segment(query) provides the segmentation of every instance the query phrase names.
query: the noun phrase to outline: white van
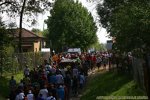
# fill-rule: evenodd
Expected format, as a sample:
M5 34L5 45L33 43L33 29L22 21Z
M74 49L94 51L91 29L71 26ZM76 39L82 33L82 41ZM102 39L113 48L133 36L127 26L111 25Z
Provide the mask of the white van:
M69 48L67 52L72 54L73 53L79 53L77 54L81 55L81 49L79 48Z

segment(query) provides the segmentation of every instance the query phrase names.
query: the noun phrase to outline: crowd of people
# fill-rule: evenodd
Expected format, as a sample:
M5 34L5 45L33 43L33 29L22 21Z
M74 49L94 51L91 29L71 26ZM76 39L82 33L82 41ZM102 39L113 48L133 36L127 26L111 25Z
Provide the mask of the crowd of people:
M48 60L50 61L44 60L44 63L39 66L32 69L30 69L27 65L25 68L23 72L24 72L24 78L19 82L21 83L17 84L13 76L12 77L9 84L10 84L10 100L69 100L71 96L77 96L80 91L85 86L86 80L86 76L88 76L88 71L91 70L91 72L96 65L98 69L103 65L103 69L106 69L106 65L114 61L112 59L113 55L112 53L104 52L99 52L97 53L91 53L93 54L85 53L80 54L82 55L76 54L56 54ZM66 59L74 59L74 62L65 62Z

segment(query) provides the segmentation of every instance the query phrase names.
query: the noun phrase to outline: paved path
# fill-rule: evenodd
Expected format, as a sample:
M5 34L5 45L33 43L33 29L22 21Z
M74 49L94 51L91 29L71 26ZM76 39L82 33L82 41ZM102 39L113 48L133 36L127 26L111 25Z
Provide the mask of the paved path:
M87 79L90 77L96 74L101 72L105 72L103 68L102 67L98 70L96 67L94 70L88 72L88 76ZM80 99L82 95L83 94L79 94L79 95L75 97L71 97L70 100L80 100ZM105 69L108 69L108 65L107 68ZM88 81L89 80L87 80L87 81ZM84 86L84 88L85 88L85 87Z

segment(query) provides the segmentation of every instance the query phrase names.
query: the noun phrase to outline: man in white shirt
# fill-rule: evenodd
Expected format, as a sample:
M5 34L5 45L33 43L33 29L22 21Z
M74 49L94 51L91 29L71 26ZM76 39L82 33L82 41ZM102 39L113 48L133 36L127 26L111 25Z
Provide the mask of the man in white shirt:
M56 98L51 94L53 93L49 92L49 95L46 100L56 100Z
M34 100L34 95L30 89L29 92L27 95L27 100Z
M15 100L24 100L25 95L22 89L21 92L16 96Z
M46 100L46 99L48 95L48 91L46 87L45 87L39 91L39 96L41 94L43 99Z

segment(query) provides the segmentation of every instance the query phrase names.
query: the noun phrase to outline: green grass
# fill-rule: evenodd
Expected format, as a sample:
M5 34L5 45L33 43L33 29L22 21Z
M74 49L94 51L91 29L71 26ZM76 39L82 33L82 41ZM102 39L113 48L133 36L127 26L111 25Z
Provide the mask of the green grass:
M140 96L138 95L143 96L144 96L144 95L143 91L139 88L138 89L138 85L133 81L131 81L129 82L124 85L118 90L113 92L111 95L116 96L126 96L124 95L129 96Z
M8 97L9 93L9 81L11 77L11 75L6 76L0 77L0 100L4 100L4 98ZM19 80L23 78L23 75L20 71L18 74L14 75L14 77L17 83L18 83L21 81Z
M6 100L6 98L4 98L4 97L0 95L0 100Z
M112 72L107 72L105 73L100 73L94 76L91 76L91 77L88 82L86 87L81 98L81 100L96 100L96 97L99 96L139 96L137 95L143 96L144 94L138 87L135 82L133 82L131 78L124 74L119 74Z

